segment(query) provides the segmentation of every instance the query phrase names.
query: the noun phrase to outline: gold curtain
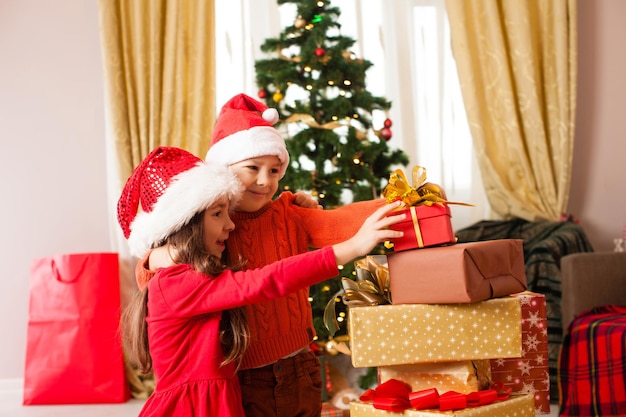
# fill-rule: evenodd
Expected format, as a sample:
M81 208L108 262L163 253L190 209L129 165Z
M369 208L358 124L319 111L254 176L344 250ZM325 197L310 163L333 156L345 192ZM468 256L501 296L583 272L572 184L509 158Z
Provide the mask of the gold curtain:
M487 196L493 210L504 218L518 217L531 221L542 219L557 220L566 209L571 178L576 101L577 49L576 0L445 0L451 28L451 39L469 124L476 149Z
M215 86L214 9L212 0L99 0L100 19L107 103L108 125L118 160L120 188L141 160L154 148L161 145L181 147L204 159L215 117Z

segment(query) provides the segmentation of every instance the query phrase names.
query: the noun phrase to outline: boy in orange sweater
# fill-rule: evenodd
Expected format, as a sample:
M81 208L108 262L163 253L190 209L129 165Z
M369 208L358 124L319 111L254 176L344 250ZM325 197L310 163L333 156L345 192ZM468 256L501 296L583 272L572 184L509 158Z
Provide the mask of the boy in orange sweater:
M353 203L334 210L320 210L301 207L293 203L295 196L290 192L283 192L277 199L272 200L289 163L289 157L283 138L273 126L278 120L277 109L272 109L244 94L233 97L223 106L215 126L206 160L227 164L245 186L243 196L232 217L236 226L227 243L230 262L241 256L246 261L245 268L261 267L283 258L342 241L353 235L368 216L385 203L384 199ZM247 307L247 317L251 332L251 343L243 358L239 374L241 383L244 408L248 417L289 416L320 416L322 399L321 363L309 347L315 337L308 288L288 296Z

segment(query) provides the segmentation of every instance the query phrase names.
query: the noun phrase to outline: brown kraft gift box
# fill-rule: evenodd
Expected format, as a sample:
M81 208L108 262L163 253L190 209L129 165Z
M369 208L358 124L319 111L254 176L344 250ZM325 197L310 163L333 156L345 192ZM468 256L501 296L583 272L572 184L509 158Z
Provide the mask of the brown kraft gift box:
M393 304L425 304L466 303L480 301L521 292L527 289L522 241L518 239L497 240L463 243L447 246L427 248L391 253L387 255L389 273L391 300Z

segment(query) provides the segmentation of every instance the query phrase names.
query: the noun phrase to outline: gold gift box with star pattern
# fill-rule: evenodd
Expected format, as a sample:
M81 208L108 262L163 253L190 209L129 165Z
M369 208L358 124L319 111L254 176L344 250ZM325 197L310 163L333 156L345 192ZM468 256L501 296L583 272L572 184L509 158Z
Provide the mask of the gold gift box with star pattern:
M457 304L417 304L368 306L350 307L348 315L348 327L352 363L354 367L373 367L404 364L520 357L522 352L520 300L512 295L473 303Z

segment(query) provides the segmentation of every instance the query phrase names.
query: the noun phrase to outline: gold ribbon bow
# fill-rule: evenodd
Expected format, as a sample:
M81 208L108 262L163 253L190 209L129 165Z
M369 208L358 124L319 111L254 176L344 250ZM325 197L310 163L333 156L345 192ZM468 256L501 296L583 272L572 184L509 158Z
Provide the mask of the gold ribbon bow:
M346 278L342 278L342 289L335 294L329 301L326 306L324 312L324 323L332 337L339 329L339 324L336 318L335 311L336 302L340 296L342 300L347 306L367 306L383 304L391 304L391 299L389 289L389 275L385 255L370 255L355 261L356 280Z
M400 200L404 203L397 209L402 209L407 207L423 205L430 206L436 204L442 206L445 204L451 204L467 206L473 206L472 204L460 202L454 202L448 201L444 190L435 183L426 182L426 168L419 166L414 166L412 173L412 185L410 185L406 176L402 170L398 169L393 172L390 176L389 182L382 193L388 203Z
M412 173L412 184L409 184L408 180L403 171L399 169L395 170L390 176L389 182L382 193L388 204L400 200L403 204L395 210L399 210L410 208L412 220L415 230L416 237L418 241L418 247L423 247L421 240L421 234L417 217L414 206L418 206L423 205L427 206L438 205L443 207L446 204L454 204L468 206L472 206L472 204L447 201L445 191L440 187L433 183L426 182L426 168L419 166L414 166ZM385 248L389 249L393 248L393 243L388 241L384 243Z
M423 205L430 206L436 204L443 206L444 203L449 203L446 199L445 193L437 184L425 182L426 178L426 168L419 166L414 166L412 174L412 186L403 171L399 169L395 170L390 176L389 182L383 191L383 195L388 203L391 203L400 200L404 203L400 208L404 208L412 206ZM454 203L457 204L465 204L463 203Z

